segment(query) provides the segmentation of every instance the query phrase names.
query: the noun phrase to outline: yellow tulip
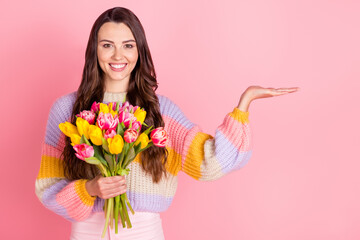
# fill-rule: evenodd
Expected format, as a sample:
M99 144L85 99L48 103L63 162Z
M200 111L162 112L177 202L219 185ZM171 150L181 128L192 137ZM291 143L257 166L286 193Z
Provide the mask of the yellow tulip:
M109 104L109 112L113 115L111 116L116 116L114 115L118 114L115 109L114 111L113 108L114 107L112 102L110 103ZM116 103L114 104L115 106L116 108Z
M90 139L92 142L94 144L98 146L102 145L102 137L103 137L101 129L97 126L93 125L90 125L89 128L89 135Z
M71 134L70 139L71 137L71 144L72 146L80 144L81 137L79 136L81 135L75 134Z
M121 153L124 145L124 141L122 137L120 135L116 135L112 138L109 138L107 139L108 145L109 150L111 154L117 154Z
M80 136L85 135L86 138L89 139L89 128L90 124L85 120L79 117L78 117L76 121L76 124L78 132Z
M107 104L101 103L100 104L100 112L107 113L109 113L109 108Z
M148 145L149 141L148 135L144 133L141 133L137 140L135 141L134 145L137 146L138 144L142 144L141 145L140 149L142 149L146 147Z
M141 125L144 121L146 117L146 111L140 108L140 107L138 108L137 108L134 114L134 116L138 119L136 120L141 122Z
M66 136L71 137L72 134L77 134L79 135L78 131L76 127L77 126L75 126L69 122L64 122L66 123L60 123L59 126L60 129Z

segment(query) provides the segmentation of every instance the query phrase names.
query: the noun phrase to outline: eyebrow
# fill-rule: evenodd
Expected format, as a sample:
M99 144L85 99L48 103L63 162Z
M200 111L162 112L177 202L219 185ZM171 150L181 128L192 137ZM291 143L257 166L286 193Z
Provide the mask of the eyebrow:
M103 39L98 42L106 42L115 43L113 41L105 39ZM134 42L136 41L131 39L129 40L123 41L122 43Z

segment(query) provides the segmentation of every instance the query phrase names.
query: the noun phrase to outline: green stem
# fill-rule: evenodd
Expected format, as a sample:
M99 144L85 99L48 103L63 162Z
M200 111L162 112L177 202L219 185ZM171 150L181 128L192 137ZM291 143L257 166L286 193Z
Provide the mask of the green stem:
M125 228L125 218L123 212L123 207L121 201L119 203L120 213L119 211L122 224L122 227Z
M132 213L132 214L136 214L135 213L128 199L126 192L123 194L125 194L124 198L125 196L125 200L129 208Z
M115 197L115 214L114 212L115 216L115 232L117 235L118 231L118 225L119 209L120 201L120 197L119 195Z
M106 177L108 176L107 171L102 164L99 164L97 165L103 175Z
M121 200L124 208L125 219L127 227L128 228L132 228L132 227L129 217L125 201L125 199L123 193L121 196Z
M105 236L105 234L109 224L110 213L113 209L113 200L115 199L111 198L106 200L108 201L107 207L106 218L105 226L103 230L102 237L103 239Z

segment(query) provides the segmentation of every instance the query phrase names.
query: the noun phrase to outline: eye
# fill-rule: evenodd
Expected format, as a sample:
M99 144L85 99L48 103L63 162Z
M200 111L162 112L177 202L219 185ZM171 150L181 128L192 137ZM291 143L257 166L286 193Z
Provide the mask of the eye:
M111 47L111 44L105 43L107 44L103 44L104 49L105 48L107 48Z
M132 44L125 44L125 48L130 48L130 49L134 47Z

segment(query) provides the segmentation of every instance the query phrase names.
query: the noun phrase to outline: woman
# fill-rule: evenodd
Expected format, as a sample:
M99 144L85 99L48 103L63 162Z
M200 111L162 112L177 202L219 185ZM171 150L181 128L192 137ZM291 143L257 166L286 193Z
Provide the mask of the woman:
M104 200L126 192L136 213L130 216L133 227L129 229L121 229L117 235L109 228L107 239L164 239L159 212L165 211L169 207L176 192L178 171L183 171L194 179L206 181L218 179L228 173L244 166L251 156L250 141L250 130L248 122L248 105L255 99L282 95L296 91L297 88L284 88L276 89L251 86L241 95L238 106L225 116L224 121L217 129L214 137L202 132L199 126L193 124L169 98L156 94L157 82L153 63L142 25L136 16L128 9L119 7L108 10L101 14L92 27L86 51L85 64L81 83L77 91L57 99L50 111L42 154L41 166L36 182L36 193L41 202L48 208L72 222L71 239L100 239L104 220L103 206ZM131 104L143 107L148 112L145 121L149 126L164 127L170 137L166 148L151 147L142 153L130 165L130 172L129 176L102 177L94 166L77 159L68 138L59 131L58 124L70 120L75 124L75 115L81 111L90 108L93 101L111 102L123 100L125 97Z

